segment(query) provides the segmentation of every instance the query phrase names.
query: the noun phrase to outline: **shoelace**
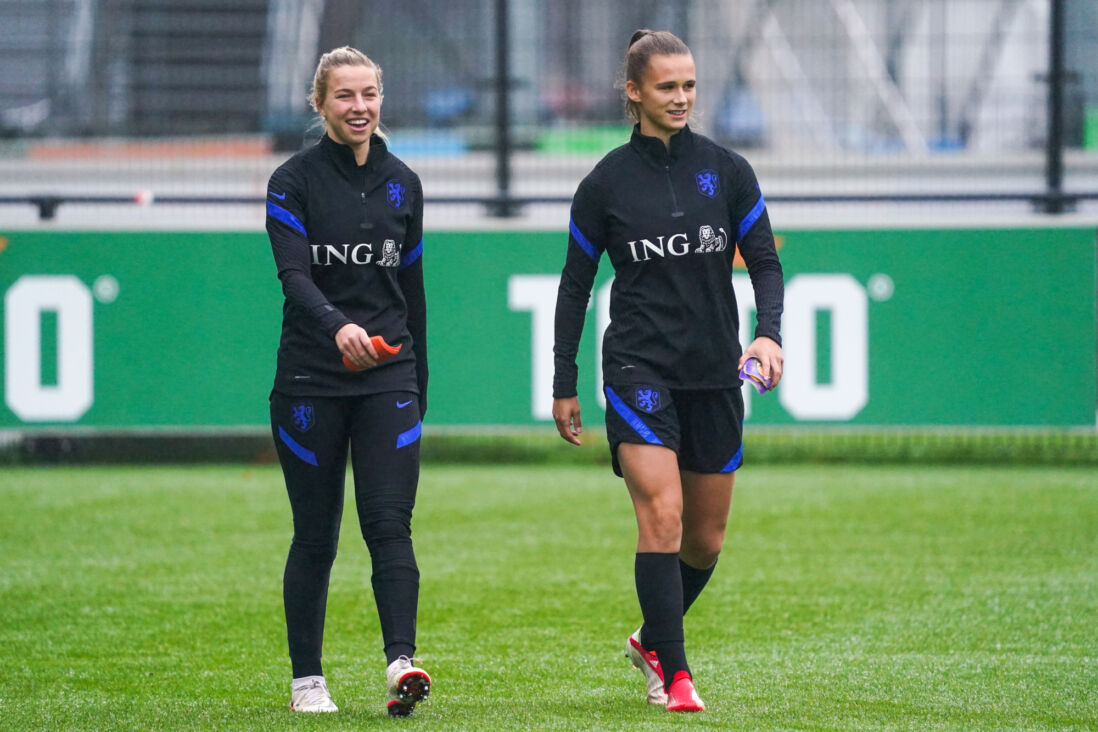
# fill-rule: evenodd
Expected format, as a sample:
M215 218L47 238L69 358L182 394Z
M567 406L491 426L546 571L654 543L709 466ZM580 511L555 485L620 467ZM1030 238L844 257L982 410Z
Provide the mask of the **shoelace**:
M314 679L309 686L304 689L298 691L302 694L301 699L301 703L305 705L312 705L324 703L328 701L330 697L325 685L318 680Z
M396 661L396 662L401 664L397 667L403 670L407 667L410 668L416 668L417 664L421 663L421 659L414 657L409 657L405 655L400 655Z

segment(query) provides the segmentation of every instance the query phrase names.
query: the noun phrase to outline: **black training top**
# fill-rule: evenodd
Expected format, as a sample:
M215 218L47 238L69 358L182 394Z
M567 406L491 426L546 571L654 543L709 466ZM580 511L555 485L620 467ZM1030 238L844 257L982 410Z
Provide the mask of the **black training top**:
M669 150L660 139L642 135L637 126L629 143L608 153L580 183L572 203L569 244L558 292L555 320L555 356L554 399L576 396L577 370L575 361L590 293L602 253L606 251L616 273L610 300L610 322L603 341L603 377L606 384L653 381L675 389L731 388L740 385L737 364L742 351L738 338L738 313L731 280L736 245L745 260L755 293L757 309L756 337L765 336L779 342L785 285L765 205L752 168L743 157L686 128L671 137Z
M425 411L428 374L426 346L426 311L422 264L422 187L418 176L388 151L384 141L374 134L365 165L357 165L352 149L324 135L318 143L294 155L274 172L268 184L266 225L284 295L283 322L274 389L287 395L334 396L400 391L419 392L421 412ZM353 372L344 367L333 336L348 322L361 326L370 336L381 335L390 345L402 345L400 353L374 368Z

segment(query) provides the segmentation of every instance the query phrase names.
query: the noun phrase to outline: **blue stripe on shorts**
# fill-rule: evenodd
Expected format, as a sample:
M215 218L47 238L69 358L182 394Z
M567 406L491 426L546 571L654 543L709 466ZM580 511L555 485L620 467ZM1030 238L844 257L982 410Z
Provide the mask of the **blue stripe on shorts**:
M608 401L615 411L649 444L660 445L664 444L659 438L641 419L609 386L604 386L605 391Z

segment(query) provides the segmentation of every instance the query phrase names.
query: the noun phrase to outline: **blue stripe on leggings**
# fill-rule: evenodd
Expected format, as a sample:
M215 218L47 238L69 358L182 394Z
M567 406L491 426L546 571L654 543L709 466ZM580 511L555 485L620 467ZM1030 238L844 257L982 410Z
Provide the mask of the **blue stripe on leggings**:
M309 450L295 441L285 430L280 424L278 430L280 439L293 453L305 462L314 466L318 466L318 462L315 453Z
M641 419L636 413L632 411L610 387L606 385L605 390L608 401L617 413L649 444L660 445L664 444L658 437Z
M422 429L422 422L418 421L414 427L405 432L398 434L396 442L396 450L416 442L420 438Z

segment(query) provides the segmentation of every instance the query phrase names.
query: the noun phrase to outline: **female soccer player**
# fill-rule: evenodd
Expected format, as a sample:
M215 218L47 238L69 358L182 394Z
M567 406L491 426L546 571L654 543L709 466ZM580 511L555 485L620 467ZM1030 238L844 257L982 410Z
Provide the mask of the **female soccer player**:
M687 124L696 96L695 65L689 48L672 33L640 30L633 34L626 54L624 73L627 112L636 123L629 143L610 152L580 184L572 202L569 244L558 293L555 326L554 420L562 438L579 446L582 431L575 360L589 297L601 254L606 252L615 271L610 304L611 321L603 340L603 379L607 403L606 427L615 474L624 477L639 525L634 577L644 624L626 640L626 655L646 676L648 701L674 711L701 711L705 707L695 690L684 650L683 615L709 580L722 547L736 469L741 465L743 405L738 370L750 356L758 358L764 375L776 385L781 377L780 319L783 308L783 278L765 205L753 171L744 158L693 132ZM736 302L730 278L737 245L746 262L755 292L758 322L753 342L741 353Z
M388 151L378 126L382 101L382 69L358 50L343 46L321 56L309 98L326 131L317 143L292 157L271 175L267 198L267 227L285 299L274 387L270 398L272 430L291 505L294 531L284 574L284 603L293 676L290 709L311 712L336 712L320 664L330 570L336 554L343 501L349 445L359 523L372 560L372 582L387 659L388 709L392 716L406 716L429 694L430 677L413 663L420 579L409 530L419 476L419 438L427 401L426 309L422 267L422 191L419 177ZM379 336L398 353L392 355L370 339Z

